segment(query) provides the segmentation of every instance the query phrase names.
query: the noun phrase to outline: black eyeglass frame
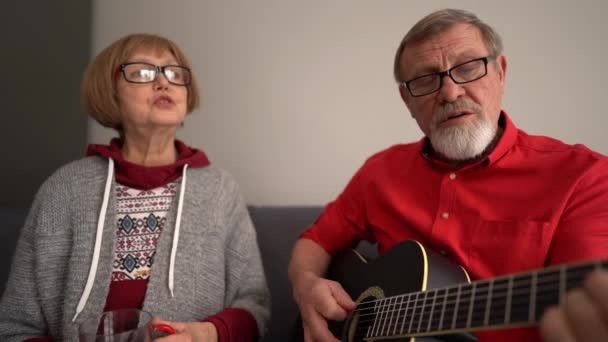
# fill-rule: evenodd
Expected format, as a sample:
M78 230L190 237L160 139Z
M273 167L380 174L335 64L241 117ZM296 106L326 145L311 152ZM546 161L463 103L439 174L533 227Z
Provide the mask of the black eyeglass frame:
M168 82L174 85L183 86L189 86L192 81L192 73L190 68L180 65L173 64L161 66L155 65L150 63L142 62L131 62L127 63L119 64L119 69L125 81L132 83L140 84L151 83L155 81L160 73L164 75ZM155 68L156 72L154 79L147 81L139 82L130 80L127 78L125 70L127 66L137 64L147 65ZM189 75L187 83L176 83L171 80L165 73L165 69L169 67L177 67L183 69L187 71Z
M410 80L400 82L400 85L406 87L408 91L412 97L419 97L428 95L436 92L440 90L443 85L443 80L445 76L449 76L452 81L457 84L464 84L476 81L486 76L487 74L487 66L490 60L495 58L491 55L486 56L470 60L460 64L454 66L447 70L428 74L422 75ZM458 81L454 79L451 73L453 70L467 64L471 63L483 60L484 64L484 73L478 77L474 79L465 81ZM414 94L411 89L409 85L413 82L420 79L426 77L433 76L438 74L439 78L439 84L437 88L432 91L421 94Z

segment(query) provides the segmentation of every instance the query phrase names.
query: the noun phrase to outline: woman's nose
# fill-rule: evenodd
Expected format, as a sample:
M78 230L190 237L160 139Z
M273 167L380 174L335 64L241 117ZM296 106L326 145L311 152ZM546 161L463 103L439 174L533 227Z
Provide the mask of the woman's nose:
M164 89L168 88L169 83L168 80L165 75L164 72L158 71L158 73L155 80L154 79L154 84L156 89Z

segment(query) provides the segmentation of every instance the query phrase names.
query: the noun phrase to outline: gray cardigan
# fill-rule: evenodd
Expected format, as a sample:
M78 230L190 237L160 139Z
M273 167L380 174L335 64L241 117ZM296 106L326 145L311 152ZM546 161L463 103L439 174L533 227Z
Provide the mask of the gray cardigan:
M108 161L100 157L88 157L68 164L57 171L40 187L20 236L6 289L0 303L0 341L18 341L37 336L51 336L54 340L67 341L77 340L77 327L83 320L99 315L103 309L110 286L115 242L116 202L112 190L109 199L98 266L92 290L84 309L72 323L77 304L83 292L91 263L97 224L108 168ZM208 167L188 169L174 273L174 298L170 293L168 286L169 262L178 200L174 200L158 244L144 302L143 309L166 320L175 321L198 321L227 307L244 308L255 317L260 334L263 335L269 317L270 298L265 279L255 231L235 181L219 168Z

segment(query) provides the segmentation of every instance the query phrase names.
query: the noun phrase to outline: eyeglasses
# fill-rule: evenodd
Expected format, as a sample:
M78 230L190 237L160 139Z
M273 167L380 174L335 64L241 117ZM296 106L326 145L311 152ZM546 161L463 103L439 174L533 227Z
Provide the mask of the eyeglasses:
M468 61L452 67L448 70L420 76L408 81L401 82L401 85L407 88L411 95L411 96L416 97L427 95L436 92L442 87L443 79L445 76L449 76L455 84L462 84L472 82L481 78L487 75L487 66L490 56L486 56Z
M163 73L169 83L176 85L188 86L191 82L191 73L190 69L183 66L175 65L156 66L152 64L140 62L136 62L130 63L121 64L119 68L120 71L127 82L136 83L149 83L155 81L159 73Z

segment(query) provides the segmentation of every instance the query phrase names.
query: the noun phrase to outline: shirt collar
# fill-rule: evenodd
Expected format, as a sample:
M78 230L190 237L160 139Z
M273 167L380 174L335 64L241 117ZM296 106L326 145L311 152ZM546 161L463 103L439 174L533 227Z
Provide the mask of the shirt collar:
M503 127L504 131L498 143L493 150L486 159L488 160L488 166L493 164L505 155L508 151L512 149L516 142L518 133L518 129L512 121L505 111L502 111L499 120L499 126Z

